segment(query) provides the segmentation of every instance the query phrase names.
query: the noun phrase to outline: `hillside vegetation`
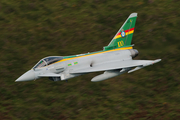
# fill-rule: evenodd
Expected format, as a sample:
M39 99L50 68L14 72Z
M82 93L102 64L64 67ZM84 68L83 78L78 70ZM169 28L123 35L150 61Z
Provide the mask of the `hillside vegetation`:
M147 119L154 120L176 120L180 119L180 77L179 73L180 69L180 44L179 37L180 33L179 29L180 21L180 1L176 0L81 0L21 0L17 1L13 0L0 0L0 79L0 119L11 119L15 120L24 119L53 119L68 120L73 119L80 120L91 119L102 120L106 119L111 120L143 120ZM92 83L90 80L95 76L103 72L91 73L71 79L67 82L63 81L53 82L45 78L38 79L37 81L21 82L15 83L14 81L22 74L30 69L42 58L48 56L64 56L97 51L102 50L103 46L107 46L110 41L129 15L136 11L138 14L133 40L134 48L139 51L139 56L135 59L163 59L160 63L145 68L130 74L126 74L100 82Z

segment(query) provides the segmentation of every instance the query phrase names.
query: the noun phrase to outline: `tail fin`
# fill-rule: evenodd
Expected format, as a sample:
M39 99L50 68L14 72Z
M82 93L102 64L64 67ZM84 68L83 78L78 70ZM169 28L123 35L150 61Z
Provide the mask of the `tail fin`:
M137 15L137 13L132 13L127 19L119 30L111 41L108 46L104 47L104 50L109 50L118 48L131 46L131 43L134 31L136 21Z

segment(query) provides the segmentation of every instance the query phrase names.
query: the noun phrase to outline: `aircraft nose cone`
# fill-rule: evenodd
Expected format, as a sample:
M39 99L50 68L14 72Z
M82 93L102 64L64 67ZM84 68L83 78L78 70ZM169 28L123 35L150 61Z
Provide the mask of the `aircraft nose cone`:
M35 74L33 70L30 70L28 71L19 77L15 82L28 81L36 79L35 78Z

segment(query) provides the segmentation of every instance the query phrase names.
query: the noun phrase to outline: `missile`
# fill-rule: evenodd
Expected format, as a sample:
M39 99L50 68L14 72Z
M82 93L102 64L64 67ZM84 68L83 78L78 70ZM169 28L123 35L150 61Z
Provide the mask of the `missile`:
M144 66L139 66L127 72L130 73L140 69L144 68Z

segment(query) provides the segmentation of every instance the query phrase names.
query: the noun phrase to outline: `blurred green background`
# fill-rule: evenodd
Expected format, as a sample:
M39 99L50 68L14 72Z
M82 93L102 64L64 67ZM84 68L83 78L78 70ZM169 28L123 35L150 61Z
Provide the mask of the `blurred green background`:
M176 120L180 119L180 77L179 73L180 69L180 44L179 37L180 33L179 29L180 21L180 0L86 0L17 0L1 0L0 3L0 119L21 119L25 120L34 119L53 119L68 120L73 119L80 120L91 119L102 120L106 119L117 120L143 120L147 119L154 120ZM42 58L48 56L63 56L91 52L101 50L108 44L126 19L132 12L137 12L138 14L133 40L134 48L139 50L140 55L135 59L163 59L160 63L145 68L130 74L125 74L102 82L92 83L90 80L95 76L103 72L92 73L71 79L67 82L63 81L53 82L45 78L38 79L37 81L21 82L16 83L14 82L18 77L31 68Z

